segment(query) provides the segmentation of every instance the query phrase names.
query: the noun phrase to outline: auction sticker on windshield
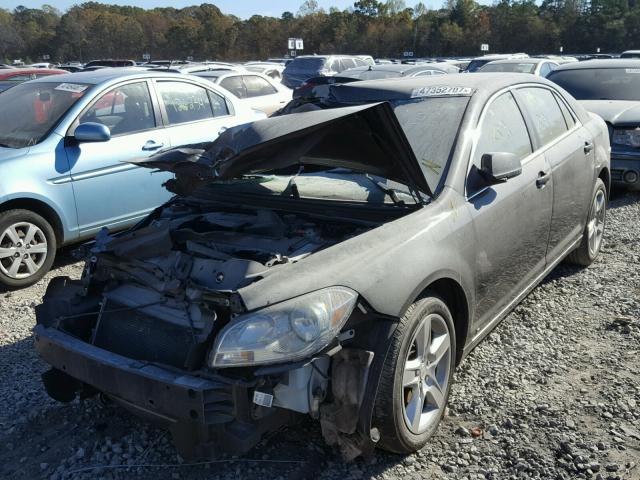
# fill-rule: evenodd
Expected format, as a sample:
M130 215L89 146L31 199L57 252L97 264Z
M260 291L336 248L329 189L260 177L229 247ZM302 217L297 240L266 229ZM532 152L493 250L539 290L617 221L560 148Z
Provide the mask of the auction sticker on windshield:
M451 96L471 96L474 90L472 87L439 86L434 86L430 87L422 87L413 89L411 93L411 98L426 97Z
M640 68L628 68L624 70L626 71L626 73L640 74Z
M62 83L55 87L55 90L71 92L72 93L80 93L87 89L87 85L68 83Z

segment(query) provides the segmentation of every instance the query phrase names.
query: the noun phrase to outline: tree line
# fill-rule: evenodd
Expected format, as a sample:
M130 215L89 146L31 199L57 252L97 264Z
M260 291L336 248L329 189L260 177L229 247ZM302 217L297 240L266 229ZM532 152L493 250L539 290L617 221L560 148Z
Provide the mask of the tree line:
M89 2L76 5L64 13L47 4L36 10L19 6L12 11L0 8L0 60L9 61L19 58L27 62L41 61L48 55L51 61L86 61L102 58L120 58L141 59L142 53L149 53L153 59L239 60L257 60L286 54L288 37L304 38L305 53L349 53L370 54L376 57L398 57L411 50L418 57L479 55L481 44L489 44L491 52L559 53L561 46L565 53L615 52L640 47L640 0L544 0L539 4L532 0L500 0L492 5L482 5L473 0L448 0L440 9L428 9L421 2L409 9L402 0L358 0L348 9L321 9L315 0L306 0L297 12L285 12L278 18L256 15L244 20L224 13L212 3L178 9L172 7L147 9L131 6L118 6Z

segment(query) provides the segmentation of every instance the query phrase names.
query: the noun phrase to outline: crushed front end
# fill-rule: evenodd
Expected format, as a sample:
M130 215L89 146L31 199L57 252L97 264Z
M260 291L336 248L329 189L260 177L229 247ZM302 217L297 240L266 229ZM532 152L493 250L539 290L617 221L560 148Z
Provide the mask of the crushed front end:
M377 330L369 328L354 341L354 328L372 320L373 314L354 292L341 286L312 293L285 311L287 327L281 327L279 303L254 313L247 312L237 289L267 279L272 272L287 268L320 250L325 249L372 228L349 222L263 208L241 207L178 197L135 228L113 237L104 230L90 249L81 281L59 276L51 282L41 305L37 306L36 349L52 369L42 376L49 395L62 402L102 393L133 412L170 429L179 452L187 458L210 457L216 450L242 454L256 444L265 432L273 431L305 414L320 420L328 442L340 445L347 458L361 454L371 442L366 415L359 417L360 408L375 392L365 395L374 354L365 341ZM308 307L328 323L327 331L321 331L304 318ZM235 348L240 340L258 345L264 337L269 350ZM333 302L335 309L324 313L321 302ZM308 297L312 305L299 304ZM379 340L371 338L369 344L377 345ZM375 324L391 326L392 321Z

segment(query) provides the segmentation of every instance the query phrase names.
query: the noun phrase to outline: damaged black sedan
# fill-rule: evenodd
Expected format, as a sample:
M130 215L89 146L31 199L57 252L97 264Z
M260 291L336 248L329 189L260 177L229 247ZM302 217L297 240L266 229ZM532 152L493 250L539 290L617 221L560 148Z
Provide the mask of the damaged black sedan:
M418 450L431 438L444 413L456 364L564 257L585 267L595 260L602 242L609 182L609 144L607 127L601 119L586 112L572 97L546 80L525 75L479 74L366 82L333 86L325 98L292 103L285 114L227 130L213 143L172 149L140 162L146 167L176 173L166 186L177 195L132 230L113 235L103 231L91 246L82 279L54 278L37 312L36 349L53 368L42 376L50 396L64 402L101 393L130 410L169 427L179 452L188 457L208 457L219 451L246 452L265 434L308 414L320 422L324 438L350 459L378 447L401 454Z

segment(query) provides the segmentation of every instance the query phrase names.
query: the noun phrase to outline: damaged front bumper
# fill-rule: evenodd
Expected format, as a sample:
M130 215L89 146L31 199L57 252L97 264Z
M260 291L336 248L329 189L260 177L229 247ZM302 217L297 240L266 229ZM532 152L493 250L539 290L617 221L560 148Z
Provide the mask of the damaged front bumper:
M178 451L187 458L212 456L213 452L244 453L257 443L265 432L273 430L293 420L294 412L282 409L261 409L258 416L250 399L252 384L216 376L204 378L165 368L121 356L86 343L54 328L37 325L34 330L36 350L42 358L54 368L42 377L48 391L54 398L70 400L74 396L68 397L69 389L79 393L93 390L101 392L135 413L160 424L171 431Z

